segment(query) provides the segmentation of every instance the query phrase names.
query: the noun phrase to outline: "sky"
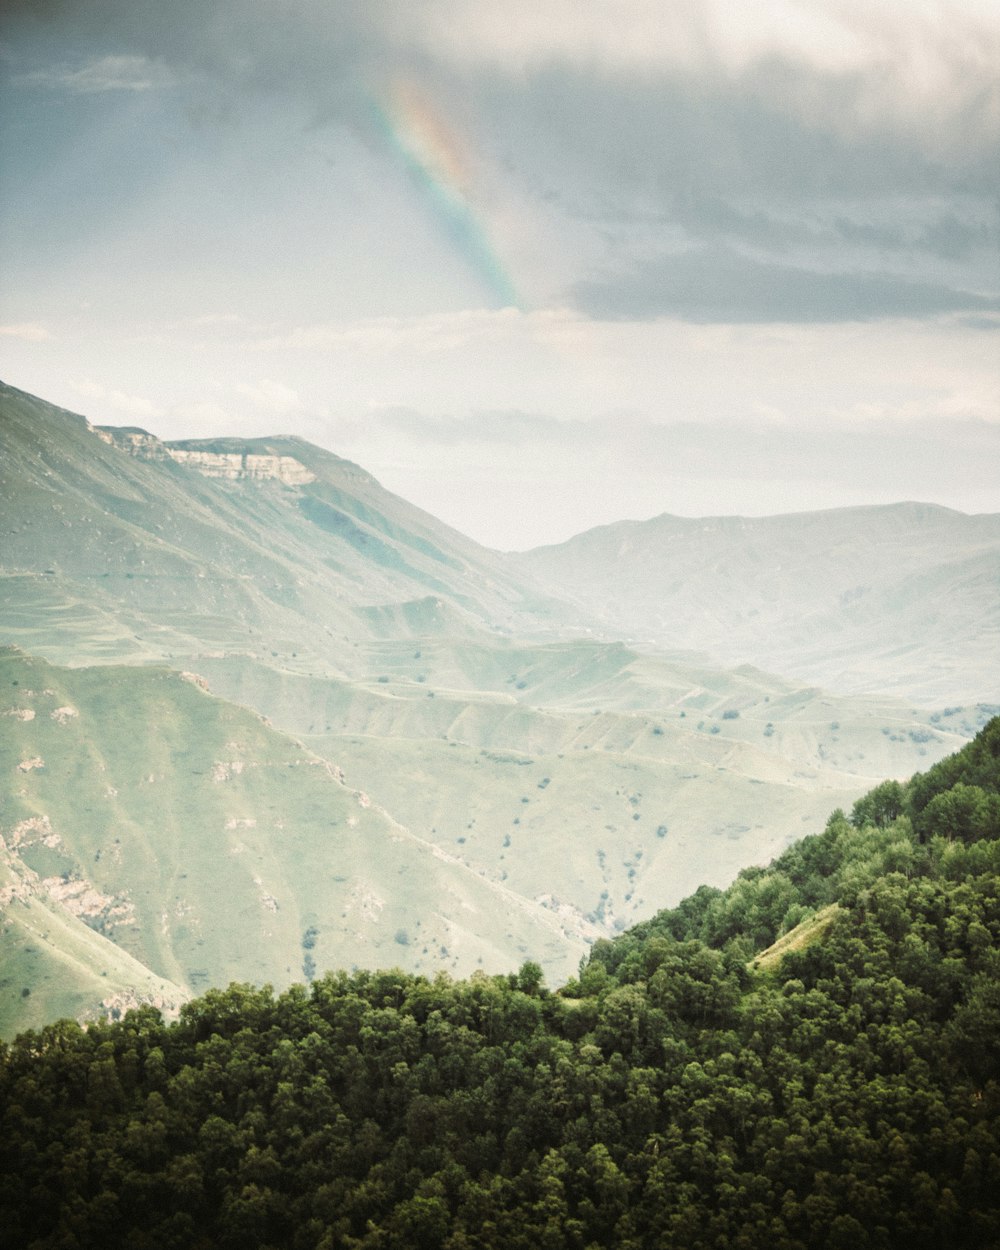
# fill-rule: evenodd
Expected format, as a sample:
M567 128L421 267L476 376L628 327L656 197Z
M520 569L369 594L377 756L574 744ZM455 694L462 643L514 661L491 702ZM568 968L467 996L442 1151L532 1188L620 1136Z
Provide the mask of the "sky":
M1000 7L988 0L371 0L5 0L0 34L0 378L100 423L139 425L166 439L296 433L366 467L386 486L487 545L515 550L561 540L596 524L661 515L763 514L917 499L976 513L1000 509Z

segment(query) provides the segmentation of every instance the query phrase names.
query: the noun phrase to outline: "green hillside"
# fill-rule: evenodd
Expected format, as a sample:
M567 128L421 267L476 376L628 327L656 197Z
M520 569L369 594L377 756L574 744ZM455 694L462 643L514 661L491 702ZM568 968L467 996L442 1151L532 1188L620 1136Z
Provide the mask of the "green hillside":
M993 1250L1000 1235L1000 717L972 743L907 783L884 782L765 868L745 871L726 891L704 889L613 941L598 943L574 983L553 994L531 960L510 974L456 981L390 972L333 973L282 994L235 985L188 1002L173 1026L148 1007L84 1031L67 1021L22 1036L0 1052L0 1215L14 1244L56 1245L329 1248L640 1248L822 1250Z
M961 744L980 713L969 708L933 722L928 715L890 700L839 699L750 670L728 674L643 656L619 644L574 641L531 647L424 639L419 648L395 642L361 646L355 653L360 675L351 683L259 665L245 658L199 660L199 669L217 694L265 709L275 725L300 737L412 831L524 896L576 916L592 936L607 936L648 915L656 900L676 901L703 882L724 886L745 864L765 862L838 803L848 805L882 775L901 776Z
M435 598L442 600L442 626L485 630L544 629L558 607L491 553L380 487L362 468L296 438L168 445L143 431L103 428L0 383L0 534L3 540L0 610L5 640L60 663L169 660L208 648L266 656L295 653L334 672L344 640L384 633L373 612L381 607ZM190 458L178 463L171 450Z
M833 802L852 803L871 769L889 757L896 767L956 737L914 722L880 724L871 707L826 704L749 673L739 682L710 673L696 694L689 673L653 667L623 648L589 644L496 650L439 644L419 660L440 683L433 693L402 670L401 647L354 660L372 671L352 682L282 672L244 659L205 661L205 675L144 666L57 667L12 648L0 650L0 828L8 886L0 896L7 936L0 962L2 1032L133 1000L175 1005L192 992L235 979L286 985L328 963L371 968L387 961L414 972L497 970L532 956L554 984L571 976L589 945L650 914L658 901L679 899L702 881L723 886L748 862L764 862ZM472 689L510 668L531 676L512 694ZM221 688L235 700L271 707L278 725L214 694ZM761 717L781 704L784 727L765 738ZM848 741L862 758L837 767L831 756ZM632 710L587 710L597 697ZM722 710L738 695L743 712L727 721ZM689 706L661 716L668 695ZM545 709L533 704L541 688L551 702Z
M0 651L0 829L8 884L0 893L5 937L0 958L4 1033L63 1014L77 1001L88 1012L109 995L93 979L103 973L144 1000L166 995L161 982L172 982L172 1002L197 989L240 979L286 985L322 966L400 964L410 969L501 967L520 949L536 951L555 975L567 975L585 948L584 929L479 873L398 825L361 791L345 787L337 768L248 711L208 695L193 676L152 668L60 669L8 648ZM101 936L80 953L84 926ZM58 915L60 928L46 925L44 911Z
M191 993L154 973L103 934L92 928L71 907L88 901L78 882L66 882L72 892L57 897L62 884L39 888L38 876L17 857L4 851L0 865L0 937L4 946L0 958L0 1036L9 1037L26 1028L40 1028L63 1016L86 1021L99 1017L117 1018L131 1007L149 1003L172 1017Z

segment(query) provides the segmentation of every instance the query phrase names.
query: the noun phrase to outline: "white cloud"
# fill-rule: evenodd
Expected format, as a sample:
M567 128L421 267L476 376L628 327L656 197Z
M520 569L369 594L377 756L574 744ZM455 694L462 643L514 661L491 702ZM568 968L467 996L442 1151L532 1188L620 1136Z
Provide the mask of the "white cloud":
M79 94L92 94L113 91L128 91L135 92L160 89L172 86L177 82L174 73L161 63L141 55L109 55L88 62L76 68L62 64L18 75L13 79L16 85L68 91Z
M328 321L313 325L303 325L256 342L259 349L280 351L298 349L333 351L355 351L375 355L390 355L403 350L422 354L426 352L449 351L475 340L496 339L509 336L511 331L530 324L536 315L508 309L464 309L454 312L406 317L397 316L369 317L355 321Z
M173 405L169 413L171 428L170 437L191 438L217 436L244 433L242 423L222 406L210 400L192 400Z
M0 336L8 337L30 342L37 342L51 339L52 335L43 324L35 322L21 323L0 325Z
M267 379L261 379L255 384L241 384L236 387L238 393L259 407L278 413L284 413L301 406L300 397L296 391L279 382Z
M155 418L162 415L163 410L145 397L129 394L116 389L109 389L98 383L88 379L74 383L73 388L76 393L87 399L91 400L115 411L134 418Z
M186 323L196 327L204 327L241 324L245 319L239 314L233 313L219 313L215 314L204 314L196 317Z
M804 61L822 72L845 73L862 68L886 68L921 60L927 72L960 52L987 63L988 41L1000 35L1000 14L991 0L912 0L904 6L896 0L694 0L630 0L626 6L619 0L525 0L504 6L471 5L465 0L434 0L412 11L406 36L457 62L493 62L523 69L559 59L591 67L645 68L670 67L738 71L757 61L777 55Z

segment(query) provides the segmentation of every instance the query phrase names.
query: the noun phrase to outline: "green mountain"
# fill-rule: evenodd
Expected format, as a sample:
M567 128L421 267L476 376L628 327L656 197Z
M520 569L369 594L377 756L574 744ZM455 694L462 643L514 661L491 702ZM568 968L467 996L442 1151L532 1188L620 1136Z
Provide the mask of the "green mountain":
M764 862L822 816L832 803L847 804L882 775L900 776L962 743L975 710L936 720L890 700L836 698L749 670L727 673L668 662L615 644L577 642L482 648L432 639L415 655L409 644L381 645L366 681L347 683L267 670L245 659L205 659L199 665L214 692L237 702L259 702L277 726L300 737L409 828L529 899L543 899L564 915L575 915L591 936L607 936L647 914L653 899L675 901L704 881L723 886L744 864Z
M495 971L531 955L554 982L568 979L593 941L611 936L703 882L723 886L748 862L764 862L833 802L852 803L865 772L962 739L925 722L879 718L868 705L803 695L754 673L735 681L709 672L695 697L689 670L677 671L621 648L592 644L587 684L576 698L565 670L584 643L508 652L548 695L546 707L462 689L406 687L397 664L392 682L348 683L273 671L245 658L211 660L204 675L146 666L57 667L12 648L0 650L0 828L7 885L0 898L7 939L0 957L0 1035L65 1014L82 1015L135 1000L175 1005L197 989L238 979L285 986L330 965ZM421 660L434 672L451 672L460 659L481 679L465 647L443 644ZM242 705L245 683L276 712L276 728Z
M661 648L694 648L727 665L746 663L847 693L889 692L931 706L985 699L996 702L1000 687L996 657L1000 652L1000 515L969 516L929 504L900 504L761 518L725 517L689 519L666 515L644 522L621 522L591 530L557 546L545 547L511 558L515 566L539 579L613 632Z
M165 661L209 648L272 658L279 655L334 672L351 663L344 644L385 634L542 629L554 605L506 567L503 560L384 490L363 469L298 439L230 440L169 446L143 431L103 429L12 388L0 385L0 533L3 537L2 609L5 639L58 662Z
M764 863L837 804L848 806L881 776L903 777L961 745L989 715L989 707L959 700L932 712L888 697L840 696L747 666L725 671L691 653L665 653L600 638L600 628L505 557L482 548L382 489L363 469L295 438L164 443L144 430L101 427L6 386L0 394L0 643L22 648L3 657L14 676L0 690L0 829L9 851L0 898L20 955L7 967L2 1031L128 1001L128 992L169 1005L201 987L234 978L285 985L328 965L498 971L532 954L552 983L567 979L587 950L705 883L721 888L745 865ZM341 868L320 870L336 826ZM28 905L58 913L58 926L27 920ZM48 661L41 678L17 670ZM57 692L32 704L24 690ZM36 822L14 847L12 830ZM81 714L52 719L61 706Z
M150 1008L84 1030L66 1021L23 1036L0 1052L0 1217L13 1244L305 1248L518 1250L658 1247L822 1250L993 1250L1000 1238L1000 717L969 745L905 784L884 782L765 868L744 871L726 891L703 889L615 940L598 943L576 981L554 995L531 960L505 975L456 981L390 972L333 973L282 995L238 984L187 1003L170 1027Z

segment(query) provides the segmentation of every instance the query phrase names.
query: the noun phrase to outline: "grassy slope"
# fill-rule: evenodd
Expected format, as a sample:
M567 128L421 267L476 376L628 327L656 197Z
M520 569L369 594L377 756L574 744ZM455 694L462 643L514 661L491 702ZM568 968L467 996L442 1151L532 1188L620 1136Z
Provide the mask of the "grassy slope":
M885 775L903 776L961 744L968 729L960 713L937 723L897 702L837 699L756 673L720 674L638 656L620 645L580 643L528 648L499 644L491 647L425 640L418 649L401 643L360 646L355 653L358 679L349 683L264 667L242 659L198 661L213 689L229 698L267 708L276 725L302 736L413 831L524 896L576 914L603 936L707 882L723 886L746 863L761 863Z
M835 903L821 909L781 936L769 947L757 955L752 961L752 967L756 970L767 972L778 970L783 959L790 953L804 951L814 943L822 940L842 909Z
M256 440L240 445L251 451L295 456L316 478L295 488L276 482L232 482L210 479L169 459L140 460L103 441L80 418L0 383L0 532L4 545L0 600L8 641L61 662L166 659L181 651L225 647L259 655L295 650L329 667L345 638L384 633L386 622L371 614L382 605L415 605L392 626L427 628L435 623L426 603L441 600L439 628L509 628L519 622L543 626L555 608L493 554L381 488L372 477L351 463L296 439ZM95 636L71 623L78 608L108 622Z
M51 722L47 703L33 722L0 721L0 739L46 759L46 769L13 774L12 808L0 817L3 830L44 811L73 849L66 862L42 865L44 878L70 871L115 892L123 856L136 925L110 921L112 934L149 967L187 988L240 975L282 982L302 973L302 934L324 920L310 955L317 965L396 963L415 969L507 966L530 953L544 962L551 982L571 973L587 942L678 898L704 879L721 885L747 862L760 862L884 775L903 776L956 746L977 727L974 709L938 721L894 702L837 699L749 669L726 674L686 660L641 656L622 644L575 640L523 646L483 628L553 628L561 613L492 554L382 490L364 470L296 439L234 441L233 448L295 456L318 476L308 487L215 482L167 461L142 463L98 439L83 419L2 387L0 639L64 663L164 662L207 674L215 692L254 708L345 769L349 780L407 828L314 781L323 765L249 718L163 673L137 678L120 671L50 677L62 700L87 709L86 721ZM347 871L325 866L331 828ZM211 767L235 760L245 770L212 783Z
M415 970L444 966L459 972L508 966L513 953L532 951L557 979L575 968L586 943L549 911L504 889L393 822L363 794L347 789L327 763L247 711L212 697L177 674L157 669L112 668L61 670L9 650L0 653L0 780L2 784L2 834L20 872L34 874L34 892L49 905L62 899L153 973L188 990L237 979L282 984L304 977L305 933L315 930L309 953L317 967L398 965ZM18 967L2 971L13 987Z
M157 975L36 887L38 882L17 856L4 852L0 864L0 897L3 901L0 935L3 950L0 975L0 1036L8 1037L25 1028L38 1028L60 1017L82 1018L119 1013L141 1002L150 1002L171 1016L188 997L186 990Z

